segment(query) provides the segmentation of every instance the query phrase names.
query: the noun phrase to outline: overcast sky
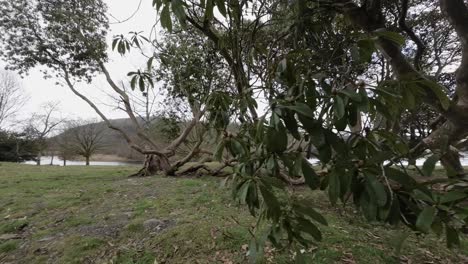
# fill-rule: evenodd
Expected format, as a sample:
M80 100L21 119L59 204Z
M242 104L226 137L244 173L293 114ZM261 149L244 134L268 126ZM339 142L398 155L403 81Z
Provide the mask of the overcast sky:
M60 107L63 116L90 118L97 118L95 112L84 102L72 93L67 87L56 85L55 80L51 79L45 80L39 70L32 70L30 74L21 80L22 85L28 93L31 98L20 115L21 118L27 118L31 113L40 111L40 106L45 103L51 101L60 102ZM141 6L136 14L128 22L111 24L108 39L109 47L114 34L125 34L131 31L143 31L148 34L156 18L156 12L152 7L151 0L142 0ZM106 94L111 92L101 75L90 84L81 84L79 87L82 92L94 100L94 102L102 102L98 104L110 118L126 117L124 114L107 106L111 101ZM122 57L114 52L109 51L110 59L107 65L109 70L117 81L126 79L126 73L132 70L142 67L146 61L135 53L128 56ZM110 14L121 21L131 16L137 10L140 0L104 0L108 5ZM110 23L116 21L109 15ZM4 62L0 61L1 69L5 66Z

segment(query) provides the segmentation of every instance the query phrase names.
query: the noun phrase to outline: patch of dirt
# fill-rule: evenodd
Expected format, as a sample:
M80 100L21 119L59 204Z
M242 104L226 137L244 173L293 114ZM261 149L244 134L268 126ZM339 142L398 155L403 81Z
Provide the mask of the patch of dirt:
M174 221L172 220L167 220L153 219L149 219L145 221L144 220L143 226L146 232L152 233L156 233L168 228L174 224Z
M89 236L104 237L117 238L119 235L124 226L125 225L119 224L112 224L108 225L91 225L81 226L74 228L73 228L68 232L73 233L77 233L83 236Z

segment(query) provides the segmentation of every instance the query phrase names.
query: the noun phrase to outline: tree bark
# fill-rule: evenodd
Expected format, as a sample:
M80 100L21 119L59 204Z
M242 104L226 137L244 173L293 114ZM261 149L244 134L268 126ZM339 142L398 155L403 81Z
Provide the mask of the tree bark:
M136 173L130 176L133 177L139 177L150 176L155 175L162 172L165 173L171 170L171 166L168 157L164 155L158 156L160 155L156 155L150 154L151 155L146 155L145 161L142 169Z
M86 161L86 166L89 166L90 164L90 157L88 156L85 157Z
M63 165L65 168L66 164L66 159L64 157L63 161Z
M39 166L41 165L41 160L42 154L40 151L37 156L37 158L36 165Z

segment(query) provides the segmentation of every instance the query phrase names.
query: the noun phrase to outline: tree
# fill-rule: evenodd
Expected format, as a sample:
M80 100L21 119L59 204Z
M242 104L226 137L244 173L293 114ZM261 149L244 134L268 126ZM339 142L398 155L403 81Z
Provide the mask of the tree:
M68 136L64 143L67 147L65 153L68 150L77 155L84 157L86 162L86 166L89 166L91 156L95 154L99 151L104 149L105 147L103 140L104 134L106 127L99 123L94 120L84 121L86 120L78 120L69 123L67 129L64 133Z
M36 158L37 165L41 165L41 161L42 153L48 148L47 137L58 128L56 127L63 122L63 119L56 116L59 110L58 107L58 103L49 102L42 105L43 110L42 114L35 113L27 120L25 129L28 133L34 137L37 145L37 160Z
M430 149L432 154L417 172L422 176L430 176L438 159L442 161L451 179L441 180L451 188L456 188L465 176L453 146L467 135L466 117L468 50L467 32L468 10L462 0L424 0L408 2L369 0L357 2L345 0L333 1L311 0L285 1L200 1L184 0L172 1L154 0L153 4L159 12L161 25L169 31L181 28L184 34L198 29L200 42L194 41L199 46L213 48L200 51L203 56L219 55L233 81L219 90L209 90L206 96L192 97L183 90L193 91L191 82L198 80L195 92L202 91L210 74L180 63L180 72L173 65L169 72L194 115L175 140L163 149L156 145L136 118L127 90L116 85L105 66L104 38L106 26L105 9L101 1L83 0L77 2L95 5L92 9L58 0L48 0L47 8L31 5L22 6L5 2L0 12L7 15L0 25L6 35L1 37L7 45L5 56L14 69L26 70L35 65L46 65L60 76L75 94L90 104L108 125L121 133L135 150L148 156L141 174L152 174L161 170L169 174L200 152L200 140L186 156L175 163L169 160L195 127L203 121L217 132L217 147L213 154L223 165L233 167L232 182L234 199L246 204L252 214L269 223L268 228L260 224L255 230L250 252L253 259L262 250L266 237L277 247L293 244L300 248L322 238L318 225L328 223L307 201L290 195L288 184L305 183L313 190L326 190L332 204L352 202L369 221L380 221L392 224L402 223L420 232L445 233L448 246L459 244L458 230L466 224L466 193L462 191L439 191L429 183L420 183L403 165L402 160L424 156L423 150ZM440 16L448 19L446 30L453 33L448 38L451 44L444 46L457 58L456 38L461 47L460 67L456 75L456 95L450 100L441 82L429 76L434 68L424 68L422 56L433 53L423 53L416 34L406 23L408 10L424 11L425 6L441 8ZM107 119L95 104L75 89L73 79L87 80L101 70L113 91L119 96L143 143L137 143ZM442 121L422 142L411 148L398 127L400 114L421 104L428 105L443 116ZM131 49L140 49L143 42L154 43L134 31L130 37L115 36L112 47L124 55ZM152 71L140 69L129 73L131 88L144 92L154 85ZM312 147L321 167L319 172L306 159L306 150ZM265 111L257 111L259 100L266 103ZM25 23L31 14L37 18L38 23ZM187 62L200 62L199 56L189 56ZM146 68L151 68L155 56L149 56ZM24 39L37 44L38 49L31 49ZM169 58L179 61L178 54L168 54ZM77 60L75 49L85 51ZM227 129L233 122L237 128L234 132ZM187 73L193 73L198 79L192 81ZM433 51L444 55L439 45ZM434 16L425 16L428 22Z
M433 53L423 53L420 39L406 22L410 2L372 1L335 1L305 0L286 3L282 1L206 1L154 1L164 27L172 31L173 23L188 24L198 29L217 45L236 80L238 91L232 101L243 100L249 105L253 89L261 90L269 104L266 115L258 116L252 108L256 106L250 103L249 113L241 112L245 118L239 133L225 137L219 145L220 153L225 149L236 158L235 168L238 173L234 184L237 196L255 214L263 197L262 215L272 222L271 229L259 235L279 244L283 236L304 243L308 240L300 233L304 231L314 238L321 239L314 222L322 222L316 216L305 212L300 202L283 200L274 194L274 189L285 189L279 183L272 184L267 175L280 179L286 170L294 183L301 176L312 189L327 188L331 202L352 200L367 219L395 223L401 221L418 230L428 232L431 228L438 233L445 227L448 246L457 243L456 226L444 217L464 211L461 201L466 200L465 193L450 202L454 207L448 211L438 207L434 198L424 199L417 193L426 193L433 197L437 195L433 189L421 186L406 170L405 166L391 167L405 158L419 157L424 149L430 149L433 154L423 166L422 174L430 176L434 163L440 158L450 176L460 178L465 175L453 146L467 135L465 98L466 88L466 37L468 10L463 1L412 1L411 10L426 14L425 7L441 7L440 17L448 19L450 23L443 23L444 30L457 35L448 35L450 45L434 45ZM415 148L410 149L405 139L399 136L399 114L424 102L443 116L444 121ZM422 56L429 54L442 69L453 63L461 63L456 78L456 96L450 101L442 84L429 75L436 67L421 68ZM304 159L302 146L304 142L315 147L317 156L326 171L321 178ZM384 64L383 79L378 80L373 77L379 74L370 62L378 55ZM454 59L442 62L440 54L452 54ZM412 43L405 45L405 38L397 32L405 34ZM457 49L455 43L461 43L461 54ZM436 21L431 14L425 21ZM428 35L436 32L432 29L427 29ZM218 10L222 17L213 15ZM258 78L260 83L250 82Z
M195 147L187 156L171 164L170 158L175 156L175 151L184 141L193 129L201 120L205 113L202 103L194 101L190 103L192 115L184 129L176 139L166 146L161 148L150 137L135 115L130 95L125 87L117 85L105 65L107 59L105 37L108 26L105 4L99 0L82 0L73 2L58 0L49 0L38 3L21 0L13 3L6 1L1 2L0 14L2 15L1 28L7 32L1 39L6 48L1 55L7 62L10 69L23 73L38 65L46 65L46 76L55 76L62 79L71 91L90 105L109 127L119 132L133 149L147 156L143 169L135 175L152 175L160 171L170 174L200 151ZM132 122L140 141L136 142L123 130L112 123L92 101L76 89L75 81L90 81L97 72L101 72L115 95L120 99L127 115ZM139 88L143 92L149 87L153 87L153 79L150 72L143 70L138 70L129 73L131 80L131 88ZM133 33L130 41L122 37L117 37L113 42L113 46L123 53L131 47L138 47L142 41L139 33ZM28 44L23 40L26 36Z
M27 94L21 86L19 82L11 72L5 71L0 71L0 129L7 121L11 121L11 117L13 119L18 112L24 105L28 99Z
M52 150L52 151L56 150L56 154L61 160L62 158L63 166L67 166L67 160L69 160L75 157L76 153L71 143L73 140L73 135L69 132L68 128L70 128L66 125L61 127L60 132L57 136L53 137L52 140L51 144L49 146Z
M22 162L36 159L37 145L35 139L26 133L21 133L9 132L0 130L0 161L13 162Z

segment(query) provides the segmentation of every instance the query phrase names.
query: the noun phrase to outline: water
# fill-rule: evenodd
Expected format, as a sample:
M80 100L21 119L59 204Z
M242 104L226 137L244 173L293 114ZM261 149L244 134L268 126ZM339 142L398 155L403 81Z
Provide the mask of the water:
M90 161L90 165L93 166L126 166L131 165L142 164L139 162L131 162L111 161ZM86 161L67 160L66 163L67 166L82 166L86 165L85 162ZM49 156L43 156L41 159L41 165L50 165L51 161L51 157ZM63 166L63 160L59 159L58 157L54 157L52 165ZM36 161L27 161L23 164L36 165Z
M466 152L462 152L461 155L460 161L463 167L464 166L468 166L468 153ZM422 166L424 163L426 159L425 158L421 158L416 160L416 165L418 166ZM315 165L320 163L318 159L314 158L310 158L312 159L307 160L311 163ZM441 166L441 163L437 161L436 166ZM403 164L406 165L409 163L406 161L402 161Z
M95 166L119 166L138 165L142 162L132 162L110 161L90 161L90 165ZM84 166L86 161L67 160L66 165L69 166ZM468 153L462 153L462 157L460 160L463 166L468 166ZM45 156L41 158L41 165L50 165L51 157L49 156ZM53 165L63 166L63 160L62 160L54 156ZM417 166L422 166L425 160L426 159L422 158L416 161ZM319 160L315 158L312 158L308 160L313 164L319 164ZM36 165L36 161L28 161L23 164ZM407 165L407 161L403 161L403 164ZM436 165L441 167L440 161Z

